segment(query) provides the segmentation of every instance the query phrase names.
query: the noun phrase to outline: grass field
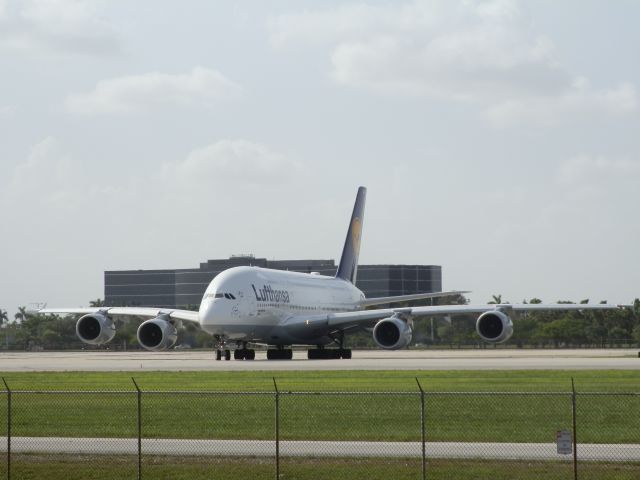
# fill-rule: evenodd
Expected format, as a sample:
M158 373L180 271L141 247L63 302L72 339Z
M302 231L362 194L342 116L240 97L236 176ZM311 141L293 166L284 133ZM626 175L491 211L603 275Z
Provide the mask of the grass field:
M569 392L571 388L571 377L575 378L576 390L583 392L640 392L640 376L637 371L618 370L540 371L299 371L266 372L262 371L221 372L72 372L2 373L0 365L0 373L14 390L114 390L133 391L132 376L143 390L185 390L263 392L273 392L273 376L277 381L279 390L287 391L417 391L415 378L418 378L426 391L479 391L511 392L516 391L541 392Z
M137 478L137 461L136 457L108 456L101 457L87 456L50 457L39 455L16 455L12 467L12 477L27 480L51 479L78 480L97 480ZM280 478L285 479L333 480L337 478L348 478L352 480L404 480L421 478L421 464L418 459L312 459L283 459L280 465ZM184 457L145 457L142 466L143 478L182 480L215 479L240 480L252 479L257 480L274 478L275 464L273 459ZM479 479L510 480L568 479L573 478L573 468L571 462L492 462L476 460L439 460L427 462L427 477L431 480L475 480ZM579 466L581 480L637 480L639 465L617 465L586 463Z
M640 375L632 371L443 371L278 372L280 439L406 441L421 440L420 406L416 376L425 390L425 428L428 441L554 442L557 429L571 429L571 376L580 394L577 399L578 439L586 443L640 443L640 395L629 395L625 392L640 392ZM172 479L274 479L275 458L233 458L196 456L189 438L274 439L276 397L271 372L187 372L181 373L139 372L130 373L10 373L3 375L12 389L12 435L17 436L135 437L137 433L137 396L130 377L135 376L142 392L142 433L145 438L183 438L188 457L142 455L142 478ZM137 478L137 456L13 454L12 459L12 478L53 480ZM280 479L420 479L422 462L415 458L282 458L280 462ZM427 460L427 479L573 479L572 462L537 461ZM637 480L640 464L580 463L580 480ZM6 435L7 394L0 394L0 436ZM0 477L6 476L6 465L0 453ZM312 392L303 395L291 392Z
M305 372L278 372L276 377L280 394L280 434L282 439L416 441L421 438L420 399L415 379L419 378L425 390L425 414L427 439L436 441L553 442L557 430L572 427L570 380L574 376L577 390L600 394L578 396L577 413L580 442L591 443L640 443L640 395L626 395L622 392L640 392L640 375L632 371L508 371L456 372L356 371L327 372L309 371ZM178 373L148 372L142 373L11 373L4 376L13 391L13 436L135 437L137 433L137 400L131 379L132 374L142 389L142 413L143 435L148 438L205 438L272 439L274 434L275 397L272 374L265 372L190 372ZM0 395L0 436L6 427L6 395ZM78 390L86 393L54 393L50 390ZM302 391L322 393L303 395L288 393ZM486 392L480 396L452 392ZM95 390L110 390L114 393L94 393ZM223 392L254 392L243 395ZM36 394L18 390L40 390ZM344 392L370 392L363 394L348 394ZM188 390L210 393L183 393ZM519 396L510 392L529 392ZM390 392L384 396L372 392ZM487 392L505 392L497 396Z

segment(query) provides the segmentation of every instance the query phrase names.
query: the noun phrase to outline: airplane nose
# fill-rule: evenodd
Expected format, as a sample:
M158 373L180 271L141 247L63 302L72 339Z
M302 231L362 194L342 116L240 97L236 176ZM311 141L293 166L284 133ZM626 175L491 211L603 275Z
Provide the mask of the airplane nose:
M214 302L206 298L201 304L199 310L199 314L201 321L205 323L212 318L212 314L213 306Z
M206 305L201 305L200 318L203 323L210 324L219 323L221 319L225 317L225 304L223 299L216 299L212 300L209 300Z

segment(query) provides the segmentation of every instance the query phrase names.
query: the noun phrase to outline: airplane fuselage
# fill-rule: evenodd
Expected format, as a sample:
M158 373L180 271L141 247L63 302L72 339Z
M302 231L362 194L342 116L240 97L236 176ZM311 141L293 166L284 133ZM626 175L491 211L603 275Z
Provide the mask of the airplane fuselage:
M203 297L199 312L200 324L205 331L218 337L233 341L248 341L273 345L309 344L314 345L324 345L334 341L326 335L326 329L321 321L308 322L295 330L287 326L287 319L294 316L325 314L358 310L359 303L365 295L351 283L340 278L254 267L235 267L220 273L212 280Z

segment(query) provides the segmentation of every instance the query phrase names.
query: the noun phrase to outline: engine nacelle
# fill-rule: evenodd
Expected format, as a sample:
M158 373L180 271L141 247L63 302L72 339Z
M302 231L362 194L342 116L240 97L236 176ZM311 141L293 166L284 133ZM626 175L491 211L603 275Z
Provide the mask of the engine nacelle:
M394 350L406 347L411 342L412 336L412 328L407 322L397 317L390 317L381 320L376 324L373 330L373 339L378 346L384 349Z
M147 350L156 351L166 350L174 345L177 340L177 330L175 326L164 318L160 317L148 320L140 324L137 331L137 338L140 345Z
M113 321L107 316L99 312L82 316L76 323L76 335L85 343L95 345L99 345L107 343L113 339L116 333L116 330Z
M497 310L493 311L488 311L479 316L476 323L476 330L479 336L485 341L493 343L501 343L506 341L513 335L513 324L509 316L502 312Z

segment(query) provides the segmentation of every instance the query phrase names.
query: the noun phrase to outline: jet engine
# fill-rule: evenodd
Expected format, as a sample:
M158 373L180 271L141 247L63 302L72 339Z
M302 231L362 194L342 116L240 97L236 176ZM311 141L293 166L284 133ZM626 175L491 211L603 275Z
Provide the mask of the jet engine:
M384 349L394 350L406 347L411 342L412 336L412 328L407 322L398 317L394 316L379 321L375 326L373 330L373 339L378 346Z
M100 312L82 316L76 323L76 335L85 343L95 345L105 344L112 340L116 334L116 330L112 319Z
M141 323L137 331L137 338L140 345L147 350L156 351L166 350L174 345L177 340L177 330L175 326L168 321L166 317L159 316Z
M502 312L497 310L493 311L488 311L479 316L476 323L476 330L479 336L485 341L493 343L501 343L506 341L513 335L513 324L509 316Z

